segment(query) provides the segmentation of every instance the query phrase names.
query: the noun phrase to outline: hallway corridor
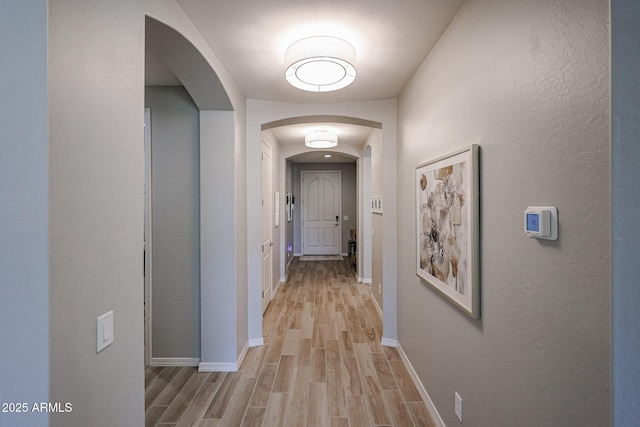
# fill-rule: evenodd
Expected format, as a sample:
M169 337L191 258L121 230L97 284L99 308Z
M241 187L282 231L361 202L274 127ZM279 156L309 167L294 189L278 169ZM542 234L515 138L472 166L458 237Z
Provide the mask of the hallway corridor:
M396 349L381 346L382 322L367 286L357 282L349 261L302 262L295 258L287 282L282 285L265 313L263 324L266 345L249 349L239 373L199 373L196 368L158 367L146 369L145 384L146 426L332 426L339 427L372 426L434 426L419 393L413 384Z

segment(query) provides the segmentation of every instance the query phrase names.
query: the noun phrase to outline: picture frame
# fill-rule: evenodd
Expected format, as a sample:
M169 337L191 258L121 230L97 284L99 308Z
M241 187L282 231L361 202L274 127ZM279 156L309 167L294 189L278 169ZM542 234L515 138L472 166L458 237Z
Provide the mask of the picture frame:
M420 278L474 319L480 318L480 263L479 240L479 146L475 144L416 166L415 184L416 194L416 272Z

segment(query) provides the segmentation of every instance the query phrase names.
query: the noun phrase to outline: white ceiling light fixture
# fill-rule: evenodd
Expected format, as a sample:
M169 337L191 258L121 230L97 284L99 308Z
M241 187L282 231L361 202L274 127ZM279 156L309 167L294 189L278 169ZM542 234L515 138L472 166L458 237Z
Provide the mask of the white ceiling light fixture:
M352 45L341 39L328 36L315 36L302 39L292 44L285 53L285 61L288 68L285 73L286 80L293 86L300 89L313 92L328 92L344 88L354 81L357 73L355 68L356 52Z
M338 138L337 134L325 131L317 131L307 134L305 137L305 146L312 148L321 149L325 149L334 147L338 145Z

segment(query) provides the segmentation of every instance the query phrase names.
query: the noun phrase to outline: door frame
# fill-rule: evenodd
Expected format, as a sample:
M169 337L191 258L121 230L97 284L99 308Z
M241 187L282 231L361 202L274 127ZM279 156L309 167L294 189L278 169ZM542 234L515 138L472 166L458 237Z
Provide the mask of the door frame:
M143 251L144 267L144 317L145 321L144 330L144 340L145 349L144 354L145 362L145 366L150 366L152 358L152 250L152 180L151 153L152 149L151 138L151 110L145 107L144 112L144 220Z
M302 170L300 173L300 186L302 195L300 227L301 240L300 240L302 247L302 255L305 255L306 241L305 243L306 235L304 225L303 223L305 219L305 211L306 195L304 184L304 175L306 174L337 173L339 180L339 190L340 192L338 200L339 205L338 222L338 255L342 255L342 180L342 171L338 170Z
M266 191L267 195L264 194L264 182L260 189L262 202L261 205L261 244L262 248L261 253L261 261L262 279L261 290L262 294L261 301L261 307L263 315L273 297L273 249L273 202L273 148L266 142L261 139L261 182L265 179L264 175L265 173L263 165L264 160L264 156L267 152L270 159L270 164ZM266 272L264 266L265 249L270 252L269 263L269 267ZM268 243L265 245L264 232L267 231ZM265 279L268 286L264 286ZM263 229L266 225L266 230Z

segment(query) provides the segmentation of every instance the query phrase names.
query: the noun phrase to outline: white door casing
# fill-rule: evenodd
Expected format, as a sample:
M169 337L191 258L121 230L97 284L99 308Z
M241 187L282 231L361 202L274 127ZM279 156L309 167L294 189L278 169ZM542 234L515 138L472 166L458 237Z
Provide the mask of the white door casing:
M273 201L272 192L272 148L262 141L261 180L262 184L261 193L262 203L261 201L262 233L262 311L264 313L272 297L272 231L272 218L273 212L272 205Z
M144 235L143 240L144 262L144 304L145 334L144 338L145 352L145 365L149 367L152 357L152 226L151 181L152 177L151 164L151 112L149 108L145 108L144 113L144 171L145 176L144 183Z
M302 255L341 255L341 171L301 171L303 197L302 204Z

